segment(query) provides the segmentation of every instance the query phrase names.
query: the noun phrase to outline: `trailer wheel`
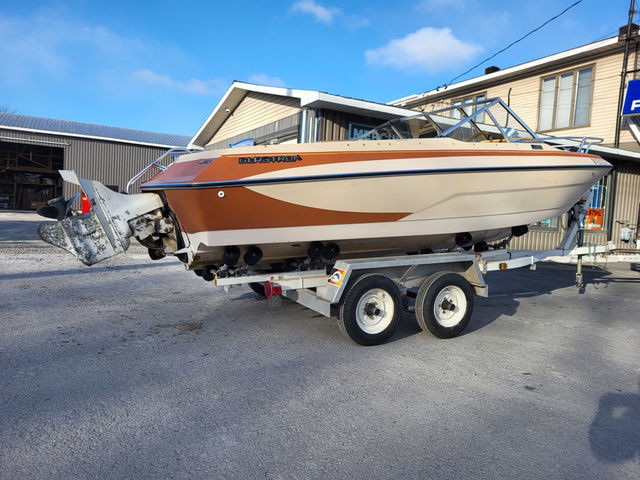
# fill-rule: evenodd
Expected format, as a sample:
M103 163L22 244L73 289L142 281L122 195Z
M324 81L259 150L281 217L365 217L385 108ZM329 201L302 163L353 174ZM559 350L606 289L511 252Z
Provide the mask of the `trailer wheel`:
M348 285L344 295L344 299L340 306L338 321L339 327L343 334L359 344L367 346L381 344L388 340L395 332L398 327L403 310L402 298L400 290L394 281L381 274L370 273L360 276Z
M261 297L266 298L264 283L252 282L248 284L252 291L256 293L257 295Z
M438 272L426 278L420 287L416 299L415 312L418 323L424 332L428 331L438 338L451 338L460 334L469 323L473 311L474 301L474 292L472 287L461 275L450 272Z

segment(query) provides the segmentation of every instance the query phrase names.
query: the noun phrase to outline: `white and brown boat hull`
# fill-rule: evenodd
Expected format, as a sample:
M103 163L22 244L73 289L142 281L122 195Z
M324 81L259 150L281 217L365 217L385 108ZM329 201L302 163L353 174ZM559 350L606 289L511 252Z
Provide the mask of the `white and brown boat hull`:
M336 243L342 256L454 248L456 234L470 233L474 242L489 242L508 236L514 226L526 225L562 215L611 167L598 156L561 151L549 147L533 150L530 145L498 144L475 144L473 150L460 150L460 141L430 140L387 141L382 148L374 142L340 143L341 151L336 151L333 143L242 148L185 155L165 172L143 185L143 190L160 193L178 221L191 269L221 264L224 247L235 246L243 253L250 247L258 247L263 254L262 263L273 263L296 257L305 257L311 242Z

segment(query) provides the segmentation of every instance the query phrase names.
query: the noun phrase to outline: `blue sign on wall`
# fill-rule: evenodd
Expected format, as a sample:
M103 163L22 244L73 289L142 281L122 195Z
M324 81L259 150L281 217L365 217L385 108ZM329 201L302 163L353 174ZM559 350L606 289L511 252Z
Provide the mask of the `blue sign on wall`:
M624 104L623 106L622 115L640 115L640 79L629 81L627 86Z

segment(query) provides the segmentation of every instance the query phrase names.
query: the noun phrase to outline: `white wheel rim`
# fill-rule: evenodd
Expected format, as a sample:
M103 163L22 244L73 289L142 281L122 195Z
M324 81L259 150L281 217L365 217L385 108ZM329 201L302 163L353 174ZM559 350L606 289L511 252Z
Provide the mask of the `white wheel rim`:
M465 315L467 310L467 304L466 297L462 289L455 285L451 285L442 289L437 296L434 305L434 315L435 319L441 326L449 328L455 326L461 322Z
M390 294L382 289L373 289L366 292L359 300L356 310L356 318L359 328L367 334L377 334L383 332L390 324L394 315L394 303Z

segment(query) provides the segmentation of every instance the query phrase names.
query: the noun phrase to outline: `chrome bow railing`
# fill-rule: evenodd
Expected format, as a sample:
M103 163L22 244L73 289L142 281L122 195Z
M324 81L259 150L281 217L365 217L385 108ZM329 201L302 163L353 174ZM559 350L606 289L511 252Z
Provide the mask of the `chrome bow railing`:
M125 192L130 194L130 188L147 173L150 169L155 169L163 173L169 167L160 163L161 160L169 156L174 158L180 155L196 151L185 148L171 148L166 152L141 170L129 180L126 186Z

